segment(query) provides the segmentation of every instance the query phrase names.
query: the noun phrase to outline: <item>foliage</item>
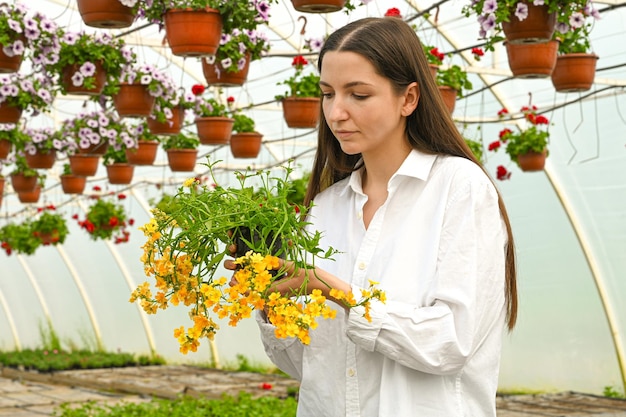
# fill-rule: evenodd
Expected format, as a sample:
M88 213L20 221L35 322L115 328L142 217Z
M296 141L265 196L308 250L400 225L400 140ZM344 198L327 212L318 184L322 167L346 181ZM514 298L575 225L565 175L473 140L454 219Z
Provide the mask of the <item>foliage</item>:
M13 124L0 124L0 139L8 140L12 144L18 146L29 141L28 135L20 128Z
M195 106L192 110L196 117L229 117L229 113L230 111L227 105L221 103L213 97L207 97L201 94L196 96Z
M238 133L249 132L255 132L255 121L248 116L242 113L235 113L231 116L234 120L233 127L232 131Z
M45 245L51 244L54 245L65 243L64 242L69 232L65 218L60 214L50 212L56 208L50 205L44 208L39 214L38 218L35 219L32 224L32 229L34 236L43 240L45 235L49 236L50 242L45 241L41 242Z
M6 103L7 105L30 111L35 115L49 110L55 98L55 90L51 80L39 73L34 72L27 74L18 73L4 74L0 74L0 103Z
M105 153L103 155L102 161L104 166L111 165L117 163L127 163L128 161L126 154L126 148L124 147L116 148L110 145L106 149Z
M480 26L479 37L486 40L485 49L493 51L495 43L503 40L502 31L502 23L512 21L513 19L524 20L528 14L528 8L534 3L515 0L473 0L463 7L462 11L465 16L476 15ZM581 26L585 16L600 17L589 0L571 0L564 2L560 0L544 0L543 4L547 6L550 13L556 13L557 23L557 29L561 34Z
M470 90L474 87L469 80L466 72L461 69L458 65L452 65L445 69L439 69L437 72L437 84L441 86L446 86L456 90L458 97L463 97L463 90Z
M603 394L605 397L614 398L626 398L626 396L618 391L616 387L610 386L605 386L603 390Z
M11 162L13 162L14 166L10 174L21 174L27 177L39 176L38 172L34 169L30 168L25 158L22 153L17 152L13 154L13 158Z
M193 92L187 92L177 87L170 74L164 71L153 68L152 78L157 79L160 85L153 93L155 100L151 115L151 117L160 122L165 122L173 119L173 109L179 107L184 110L193 108L195 104L195 98Z
M84 349L68 351L57 349L52 349L40 348L38 349L26 349L15 351L0 351L0 364L7 367L46 372L79 369L88 369L135 366L142 365L161 365L165 363L163 359L157 356L148 356L144 355L138 356L127 353L120 353L84 350Z
M483 163L483 147L482 142L467 138L465 138L465 141L472 152L476 158L479 162Z
M283 94L274 96L278 101L286 97L320 97L320 92L319 83L320 77L315 73L303 74L304 68L309 62L301 55L297 55L292 61L292 65L295 70L295 74L291 77L283 81L277 83L277 85L286 85L290 89Z
M303 174L299 179L289 180L290 189L287 195L287 198L289 202L297 207L301 207L304 203L304 199L310 177L310 172L308 172Z
M219 327L211 316L230 319L229 324L235 326L241 320L250 316L253 309L266 309L270 321L275 324L277 337L296 337L304 343L309 343L308 328L314 328L316 317L334 317L334 312L328 308L320 291L305 296L305 287L291 295L299 296L298 301L271 291L271 283L279 279L284 279L285 269L278 261L278 257L293 261L297 269L310 269L317 259L331 258L336 252L333 248L322 249L319 245L321 233L308 231L306 220L288 199L292 188L287 178L293 169L285 167L285 177L272 176L269 171L235 172L238 187L200 186L196 178L187 179L169 204L170 214L154 208L152 220L141 228L146 237L142 259L147 276L155 277L157 293L153 295L149 282L142 283L132 294L130 301L140 300L143 310L152 314L171 305L183 304L190 307L190 317L194 325L186 330L183 326L174 331L182 353L196 350L202 337L213 338ZM240 267L233 276L238 285L225 288L226 278L214 276L225 256L235 253L237 257L236 262ZM344 295L347 306L357 305L352 298ZM369 296L357 304L369 307ZM207 164L214 183L213 170L214 164ZM375 297L381 297L380 291L373 291Z
M68 403L61 405L59 417L111 417L134 416L167 417L200 417L213 416L228 417L257 416L292 417L296 415L297 401L293 398L280 399L272 396L264 396L254 399L250 393L241 392L235 397L224 395L219 399L211 399L203 397L194 398L189 396L183 396L174 400L156 399L149 402L139 403L123 403L116 405L98 405L90 403L79 406Z
M254 29L250 30L246 29L242 30L238 28L234 28L232 33L223 33L220 40L220 44L215 55L204 58L210 64L218 63L220 68L227 72L236 72L242 70L248 61L254 61L260 59L262 55L270 50L270 41L264 33Z
M77 215L74 216L80 227L88 232L93 240L101 239L104 240L114 238L114 243L118 244L128 241L129 233L126 229L128 225L132 225L132 218L127 222L127 217L122 205L100 196L96 196L95 203L91 205L87 212L84 220L79 220ZM126 198L124 194L119 194L118 199Z
M589 37L591 28L588 24L585 24L578 28L570 30L565 33L562 33L555 31L553 38L559 42L558 51L559 54L581 53L588 53L591 48Z
M168 136L164 138L162 142L162 146L164 150L175 149L197 149L200 143L199 139L194 135L182 132L175 135Z
M41 128L25 128L25 135L26 141L22 142L22 148L24 152L32 155L39 151L46 153L52 150L57 151L63 150L63 144L64 144L58 131L50 127L45 127Z
M1 228L0 229L0 247L4 250L7 255L11 255L13 251L19 254L32 255L38 249L41 244L41 240L33 234L32 220L26 220L20 223L8 223Z

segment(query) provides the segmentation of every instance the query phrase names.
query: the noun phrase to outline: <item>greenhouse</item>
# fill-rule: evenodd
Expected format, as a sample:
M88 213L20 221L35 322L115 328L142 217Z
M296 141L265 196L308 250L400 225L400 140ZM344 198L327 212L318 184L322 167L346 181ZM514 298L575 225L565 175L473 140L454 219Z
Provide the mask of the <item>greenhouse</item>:
M257 0L232 2L223 28L231 30L226 40L245 33L257 48L246 55L230 44L234 59L216 52L223 35L218 29L215 44L199 51L182 49L209 35L193 31L177 50L168 30L176 23L162 20L160 8L135 9L149 1L11 0L0 5L0 44L11 27L3 16L10 15L24 31L23 43L0 54L0 95L3 101L11 82L22 88L31 83L16 118L4 112L7 104L0 101L0 142L9 148L0 163L0 244L0 352L39 347L46 332L56 332L64 346L159 355L169 363L225 365L242 356L269 365L254 318L247 318L230 327L228 318L213 318L218 326L214 340L202 339L196 351L183 352L174 331L190 326L189 309L183 302L149 315L131 295L145 282L153 283L145 268L146 229L157 205L162 209L181 188L207 192L238 184L244 172L256 187L263 179L254 173L265 172L294 184L306 184L316 151L319 95L314 77L314 93L306 97L314 104L299 121L287 122L287 100L295 78L317 76L317 56L326 36L348 23L366 17L400 18L411 24L419 37L441 87L460 73L449 107L454 122L494 180L507 206L516 243L519 301L518 324L505 336L498 390L550 392L575 391L601 395L608 386L624 394L626 387L626 1L596 0L579 13L595 70L588 81L558 86L556 67L564 53L552 34L542 41L513 43L495 28L485 32L475 5L491 1L351 0ZM526 129L530 120L546 132L545 165L524 170L507 152L506 133ZM131 107L122 111L120 84L130 86L140 79L162 81L141 97L151 100L147 112ZM203 138L200 118L238 115L225 140ZM140 131L156 139L154 159L128 164ZM513 66L514 48L524 46L535 48L528 55L549 60L548 68ZM68 230L42 242L41 218L59 214ZM181 142L197 140L201 143L183 147L194 149L191 167L172 167L173 151ZM55 31L73 51L55 63L46 40ZM261 133L260 147L245 154L235 149L235 139L244 140L246 131ZM50 164L35 168L34 156L43 142L53 143L56 152ZM38 178L28 192L17 192L13 175L30 171ZM119 163L131 168L131 178L114 180L111 166ZM91 68L78 58L93 48L102 68ZM66 175L73 175L84 181L82 190L67 191ZM78 163L96 154L92 172L77 174ZM112 18L90 8L97 3L114 3ZM15 67L4 67L7 53L24 57ZM220 261L215 267L216 276L231 277ZM238 8L254 10L254 16L238 18ZM84 150L90 145L100 146L105 154ZM18 225L32 228L19 239ZM113 46L112 50L98 49L98 43ZM219 67L233 64L237 73ZM116 9L133 12L122 18ZM96 221L97 215L107 216L104 224ZM48 84L44 72L59 84ZM75 67L67 74L60 64ZM107 73L101 83L94 74ZM202 99L211 109L200 109Z

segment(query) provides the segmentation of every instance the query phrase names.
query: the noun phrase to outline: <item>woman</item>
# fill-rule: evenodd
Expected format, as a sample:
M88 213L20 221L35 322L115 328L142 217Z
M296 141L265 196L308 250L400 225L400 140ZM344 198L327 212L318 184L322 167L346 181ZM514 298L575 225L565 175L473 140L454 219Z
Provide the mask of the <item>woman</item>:
M398 18L369 18L350 23L330 35L319 56L320 84L323 95L318 147L306 199L315 202L308 215L312 229L323 232L322 247L332 247L340 251L333 261L320 261L309 275L308 289L320 288L329 299L329 287L352 292L357 298L372 279L387 295L387 303L373 302L370 322L364 318L362 307L346 309L337 304L338 314L336 320L321 320L311 335L310 345L305 346L294 339L275 339L273 326L259 313L258 320L266 352L275 364L301 382L298 416L481 417L495 416L495 399L503 330L515 325L517 302L513 242L507 214L495 186L465 144L442 101L415 32ZM297 277L280 281L279 289L286 292L301 285L305 275L301 271Z

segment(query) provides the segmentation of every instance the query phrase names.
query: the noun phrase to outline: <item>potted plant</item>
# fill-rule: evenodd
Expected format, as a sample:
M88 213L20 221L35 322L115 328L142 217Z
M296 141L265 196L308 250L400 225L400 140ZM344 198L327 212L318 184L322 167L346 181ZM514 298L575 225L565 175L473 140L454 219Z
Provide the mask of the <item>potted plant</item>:
M442 64L445 57L445 55L439 51L436 47L430 45L426 45L422 44L423 51L426 57L432 74L436 81L437 76L437 72L439 68Z
M21 128L19 128L14 124L0 124L0 160L8 159L7 158L12 150L29 140L29 137L25 134Z
M160 85L156 91L155 96L155 100L151 114L147 119L149 129L153 134L162 135L177 135L181 130L185 115L186 110L193 108L195 104L195 96L190 92L186 92L177 87L170 75L166 71L155 70L152 75Z
M112 82L108 83L102 93L113 98L113 103L118 113L122 117L148 117L152 112L155 99L167 93L171 88L175 88L171 79L167 74L151 64L144 63L142 64L134 64L124 68L119 78Z
M236 112L231 116L234 120L233 127L233 132L231 136L230 145L231 152L234 157L241 158L256 158L260 152L263 135L255 130L255 121L248 116L240 112Z
M230 111L227 105L220 102L216 99L201 93L202 94L196 95L196 103L193 109L195 116L195 123L197 130L199 139L201 144L210 145L217 145L229 143L231 137L234 121L230 116ZM200 86L193 87L202 87L202 92L204 92L204 87Z
M115 140L122 132L127 133L127 126L120 122L119 118L114 112L98 109L99 110L81 112L75 115L75 117L62 121L60 129L60 134L65 140L63 150L67 155L74 155L79 153L97 155L103 155L105 152L110 140Z
M103 156L103 163L106 169L108 180L110 184L130 184L132 180L134 172L134 165L129 163L126 154L127 148L135 145L134 139L130 137L127 132L123 132L127 135L124 143L122 139L117 139L109 142L109 144Z
M56 93L48 78L38 73L20 74L22 73L0 74L0 123L16 124L19 120L24 110L30 112L33 116L49 110L54 100Z
M60 176L60 180L63 192L66 194L82 194L85 188L86 184L86 177L73 174L70 163L65 163L63 166L63 170Z
M155 161L160 141L159 137L151 133L145 120L133 126L129 126L132 132L132 136L135 140L134 146L128 146L125 151L128 163L135 165L152 165Z
M58 62L46 66L48 71L58 77L60 91L64 94L78 94L95 96L101 94L109 76L112 80L119 79L124 68L132 64L134 55L126 47L125 41L119 37L114 37L107 33L91 33L66 31L61 36Z
M0 247L5 250L6 255L11 255L13 251L19 254L32 255L38 249L42 241L33 234L32 224L32 220L26 220L20 223L8 223L0 228Z
M294 75L286 80L277 83L277 85L284 85L288 86L288 90L284 94L275 96L276 99L281 101L283 108L283 115L288 126L294 128L312 128L316 126L319 119L320 105L320 94L319 83L320 77L314 72L304 73L304 68L309 62L301 55L297 55L292 62L292 66L295 70Z
M468 77L467 72L457 65L452 65L444 69L438 69L436 81L443 99L451 114L455 107L457 97L462 99L464 90L471 90L473 86Z
M26 128L24 133L26 140L23 141L16 147L22 150L30 167L34 169L47 169L51 168L56 160L57 152L63 150L65 145L65 139L61 137L58 131L50 127L44 127L42 128Z
M80 220L77 215L73 216L81 228L87 231L93 240L103 240L114 239L115 244L127 242L130 234L127 230L127 226L132 223L131 219L127 221L127 217L122 205L104 197L113 197L111 196L101 196L95 195L93 199L95 201L89 208L84 219ZM125 198L125 194L119 194L117 198Z
M498 141L492 142L487 149L496 153L501 146L505 146L505 150L512 161L516 164L524 171L539 171L543 169L548 152L547 148L549 137L549 133L547 129L549 122L545 116L538 114L536 106L523 106L521 110L526 126L524 128L518 127L517 133L507 128L500 131ZM504 109L499 112L500 117L508 116L508 112Z
M479 141L472 139L468 138L464 138L465 141L468 146L476 158L480 163L483 163L483 145L481 141Z
M130 301L140 301L145 311L154 313L161 307L180 304L175 300L190 300L184 304L191 309L190 318L194 324L187 332L182 326L173 333L180 344L181 352L195 351L203 337L212 339L218 328L214 320L218 317L228 317L232 326L251 315L253 309L266 309L270 321L276 325L278 337L295 337L305 344L309 343L308 325L319 317L334 317L330 307L315 292L309 296L304 293L304 288L292 297L280 295L270 289L273 282L279 279L290 279L279 266L278 256L294 261L297 268L308 268L316 263L316 259L330 259L336 252L334 248L320 248L320 233L308 230L305 218L298 213L288 198L292 189L287 178L292 169L285 167L284 176L272 175L269 171L235 172L235 185L228 187L200 185L195 178L187 179L168 205L168 213L153 208L153 217L141 228L146 236L142 259L147 275L155 279L156 286L154 295L149 282L141 284L132 294ZM223 288L227 281L218 271L224 257L237 252L237 264L241 267L234 275L238 283L225 292ZM373 290L370 296L360 300L359 305L369 306L371 298L385 299L381 290ZM214 183L213 170L214 164L208 165Z
M12 186L16 193L29 192L33 191L36 188L39 175L37 171L29 167L25 157L22 152L15 152L8 161L13 164L13 169L10 174Z
M141 1L139 0L77 0L77 4L79 12L83 21L87 26L105 29L116 29L125 28L131 26L137 15Z
M42 209L32 223L32 234L41 240L42 245L55 245L64 243L65 240L69 232L65 218L60 214L50 212L56 209L52 204Z
M198 151L198 147L200 143L198 138L194 135L182 132L178 134L166 137L162 142L162 148L166 151L169 165L171 170L177 172L186 172L193 171L195 167Z
M27 15L27 7L20 3L15 4L3 3L0 6L0 72L17 72L21 65L24 54L26 50L26 39L24 35L24 25Z

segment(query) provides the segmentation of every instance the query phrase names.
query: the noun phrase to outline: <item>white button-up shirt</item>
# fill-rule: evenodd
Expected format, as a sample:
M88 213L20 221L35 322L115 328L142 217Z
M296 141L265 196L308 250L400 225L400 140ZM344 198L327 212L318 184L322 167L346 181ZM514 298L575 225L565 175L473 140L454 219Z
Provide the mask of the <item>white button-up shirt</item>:
M339 306L336 320L319 320L319 327L311 332L311 344L305 347L296 339L275 339L273 326L257 316L266 353L277 366L301 382L298 417L408 417L495 417L495 398L505 314L504 285L506 230L499 211L496 190L485 174L473 162L457 157L427 155L413 150L389 182L387 200L376 212L368 228L363 227L362 211L367 198L361 188L361 172L356 172L317 195L310 215L311 229L323 232L322 248L330 246L342 252L331 261L320 261L315 264L349 283L357 299L371 279L387 294L387 303L373 302L370 322L363 318L363 308L354 308L347 314Z

